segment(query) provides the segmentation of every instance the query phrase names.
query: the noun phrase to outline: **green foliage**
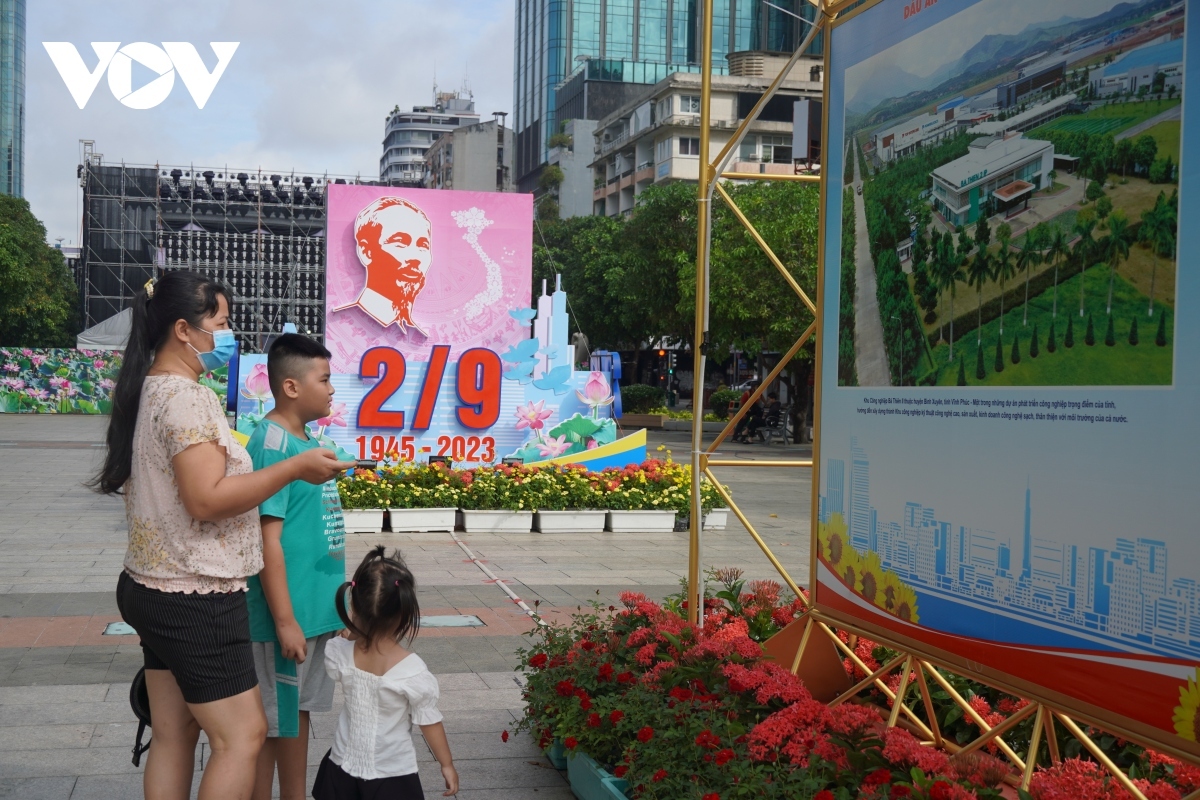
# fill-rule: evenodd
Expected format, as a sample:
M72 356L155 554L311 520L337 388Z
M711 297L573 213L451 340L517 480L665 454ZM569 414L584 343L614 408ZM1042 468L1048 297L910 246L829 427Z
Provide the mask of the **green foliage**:
M0 194L0 345L51 348L73 348L78 330L77 290L65 265L61 251L46 244L44 226L33 215L25 199Z
M1074 344L1073 319L1073 314L1068 317L1068 325L1065 337L1064 338L1064 345L1068 348L1073 348Z
M1002 338L998 337L997 339L994 363L994 371L998 373L1003 372L1005 367L1003 349L1003 343Z
M976 378L978 380L983 380L987 377L984 364L983 349L981 346L977 351Z
M1165 347L1167 343L1166 330L1166 311L1161 312L1155 342L1158 347Z
M854 190L847 187L843 193L842 219L841 268L839 303L838 382L841 386L857 386L855 342L855 313L854 300L856 289L856 261L855 257L857 216L855 211Z
M565 175L562 169L556 165L549 165L543 168L538 180L538 187L545 191L552 191L558 188L562 184L565 179Z
M1085 194L1086 200L1094 202L1105 196L1105 193L1101 184L1097 181L1094 180L1089 182Z
M721 419L727 418L729 413L730 404L740 399L740 394L733 390L727 389L713 392L709 402L714 414Z
M1013 342L1010 355L1011 363L1015 365L1020 363L1021 357L1019 343L1019 333L1014 333Z
M1039 354L1038 329L1037 325L1035 324L1033 329L1029 352L1030 358L1037 358Z
M1089 312L1087 322L1085 337L1085 344L1088 346L1095 346L1096 341L1092 314Z
M957 386L966 386L967 384L965 372L965 362L960 354L959 361L959 366L957 378Z
M1148 171L1148 178L1150 182L1158 184L1174 182L1176 172L1174 162L1169 154L1165 158L1155 159Z
M1056 330L1056 320L1052 318L1047 343L1047 351L1052 354L1057 351Z
M661 387L638 384L633 384L621 387L622 409L624 413L637 414L651 413L651 409L665 405L665 392Z
M1105 338L1105 346L1115 346L1115 335L1113 315L1109 313L1107 328Z
M1139 342L1138 333L1138 326L1137 317L1135 316L1132 321L1128 338L1128 343L1133 346L1137 346Z
M547 144L551 148L559 147L562 148L571 148L573 145L573 136L564 132L559 132L550 137Z

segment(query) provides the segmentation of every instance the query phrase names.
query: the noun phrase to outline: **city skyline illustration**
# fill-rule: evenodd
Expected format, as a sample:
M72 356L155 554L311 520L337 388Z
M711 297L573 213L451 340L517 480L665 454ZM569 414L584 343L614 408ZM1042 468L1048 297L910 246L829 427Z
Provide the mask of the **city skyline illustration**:
M1168 549L1165 541L1147 536L1116 537L1111 546L1070 544L1034 535L1033 491L1027 479L1021 530L1017 533L991 530L939 517L934 507L915 500L905 500L899 519L888 515L871 503L870 461L866 449L852 435L848 469L845 459L826 458L822 493L818 501L818 520L827 524L834 513L843 515L850 544L861 555L873 550L884 565L917 591L921 625L937 630L1015 643L1116 650L1195 660L1200 657L1200 587L1195 577L1168 575ZM1045 635L1055 629L1072 635L1069 640Z

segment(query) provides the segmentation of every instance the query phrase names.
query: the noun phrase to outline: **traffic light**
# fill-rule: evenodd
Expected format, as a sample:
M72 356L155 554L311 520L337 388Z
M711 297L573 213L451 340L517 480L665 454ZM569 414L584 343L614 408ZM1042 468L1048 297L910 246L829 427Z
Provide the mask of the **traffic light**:
M668 374L673 375L675 370L676 360L676 351L671 351L669 355L668 366Z
M658 355L661 359L663 357L667 354L666 353L665 349L659 349L658 351Z

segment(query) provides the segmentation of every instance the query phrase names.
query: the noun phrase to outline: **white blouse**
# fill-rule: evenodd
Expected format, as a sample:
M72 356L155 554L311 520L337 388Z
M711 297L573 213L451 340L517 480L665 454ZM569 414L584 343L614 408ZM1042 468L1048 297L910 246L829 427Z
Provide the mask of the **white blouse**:
M439 723L443 718L437 707L439 684L419 655L409 654L381 677L357 668L354 663L354 643L347 639L333 636L327 644L325 651L325 668L330 677L342 685L345 702L333 740L331 760L352 776L368 780L412 774L418 771L415 749L411 734L412 726Z

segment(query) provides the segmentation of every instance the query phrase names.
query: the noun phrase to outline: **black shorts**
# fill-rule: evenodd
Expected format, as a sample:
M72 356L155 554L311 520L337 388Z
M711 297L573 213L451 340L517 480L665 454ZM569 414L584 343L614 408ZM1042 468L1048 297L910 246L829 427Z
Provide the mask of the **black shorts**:
M367 780L351 776L331 760L330 750L321 761L312 791L313 800L425 800L419 777L416 773L407 775Z
M237 695L258 685L250 642L248 611L245 592L215 593L211 594L164 592L141 585L123 571L118 580L117 601L121 616L140 636L146 670L169 670L179 686L186 702L196 704L216 701Z

